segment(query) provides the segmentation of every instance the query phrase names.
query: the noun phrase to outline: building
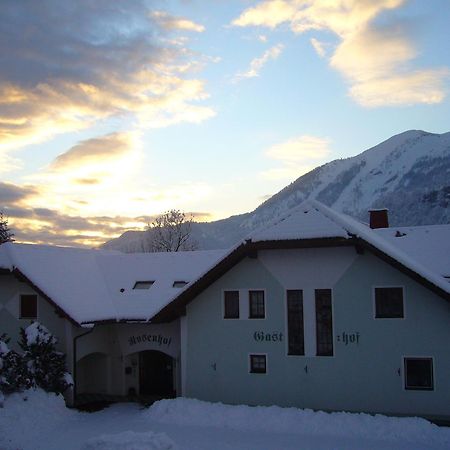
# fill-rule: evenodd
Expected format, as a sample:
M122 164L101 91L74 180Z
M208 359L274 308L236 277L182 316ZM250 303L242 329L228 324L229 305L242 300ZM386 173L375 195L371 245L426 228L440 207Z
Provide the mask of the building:
M5 243L0 248L0 329L15 339L19 328L33 319L40 321L60 339L60 347L68 356L69 370L74 374L75 388L67 400L71 403L93 394L115 398L139 396L166 396L179 395L229 403L307 407L315 409L375 412L398 415L416 415L450 421L450 225L388 228L385 211L372 211L371 228L315 202L303 204L230 250L148 254L132 254Z

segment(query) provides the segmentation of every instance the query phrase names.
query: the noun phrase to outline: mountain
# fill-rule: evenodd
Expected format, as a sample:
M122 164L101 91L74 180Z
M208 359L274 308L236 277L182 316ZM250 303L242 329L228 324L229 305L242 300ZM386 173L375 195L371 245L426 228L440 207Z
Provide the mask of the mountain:
M259 206L252 212L209 223L193 223L192 235L202 249L226 248L234 244L254 230L264 225L309 198L314 198L335 209L350 215L362 221L367 221L369 208L389 208L389 219L392 226L418 225L450 223L450 133L436 134L415 130L410 130L395 136L356 156L327 163L303 175ZM101 247L129 252L144 251L144 232L128 231L118 238L107 242Z

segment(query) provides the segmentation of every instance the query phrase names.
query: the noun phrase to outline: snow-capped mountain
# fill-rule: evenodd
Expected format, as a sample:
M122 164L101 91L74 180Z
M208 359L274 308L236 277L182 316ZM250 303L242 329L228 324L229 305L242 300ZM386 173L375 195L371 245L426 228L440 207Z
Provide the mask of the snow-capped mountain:
M411 130L392 137L378 145L354 157L336 160L321 166L303 175L259 206L252 212L209 223L193 223L192 235L202 249L225 248L231 246L255 229L264 225L309 198L314 198L338 211L344 212L363 221L367 221L369 209L385 207L389 209L390 224L396 226L450 223L450 133L434 134L415 130ZM131 231L104 244L103 248L115 249L127 252L142 251L146 248L144 232Z

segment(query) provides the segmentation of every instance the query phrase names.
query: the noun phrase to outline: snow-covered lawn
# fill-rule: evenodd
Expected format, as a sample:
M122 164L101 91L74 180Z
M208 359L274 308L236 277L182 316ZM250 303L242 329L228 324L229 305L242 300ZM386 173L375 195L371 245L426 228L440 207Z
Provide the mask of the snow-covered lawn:
M291 408L234 406L214 404L187 399L164 400L156 403L148 409L144 409L135 404L118 404L96 413L83 413L65 408L62 398L39 391L29 391L24 394L15 394L6 398L4 406L0 411L0 449L67 450L73 449L94 450L232 450L289 450L293 449L322 450L434 450L450 450L450 428L441 428L419 418L392 418L362 414L335 413L331 414Z

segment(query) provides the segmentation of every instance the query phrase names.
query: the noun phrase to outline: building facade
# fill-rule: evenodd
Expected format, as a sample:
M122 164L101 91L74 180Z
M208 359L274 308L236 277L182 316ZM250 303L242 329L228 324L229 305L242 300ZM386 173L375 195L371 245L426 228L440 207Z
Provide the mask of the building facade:
M0 330L16 340L20 327L36 319L58 337L60 349L66 353L69 371L74 374L75 386L67 396L70 405L94 397L115 399L152 398L184 396L233 404L276 405L328 410L360 411L398 415L418 415L435 419L450 420L450 287L449 226L373 230L317 203L302 205L285 217L226 252L187 252L176 255L126 255L88 250L57 249L9 244L0 247ZM48 275L60 271L59 280Z

